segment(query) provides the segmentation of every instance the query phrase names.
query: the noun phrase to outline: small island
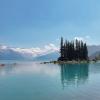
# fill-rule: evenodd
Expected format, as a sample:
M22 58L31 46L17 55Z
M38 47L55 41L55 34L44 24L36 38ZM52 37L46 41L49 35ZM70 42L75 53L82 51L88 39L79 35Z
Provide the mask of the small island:
M57 60L57 61L43 62L44 64L48 63L61 64L68 64L83 63L89 63L90 61L88 55L88 53L87 44L81 40L77 40L77 39L73 41L71 41L65 40L64 42L63 37L61 37L60 50L60 56Z

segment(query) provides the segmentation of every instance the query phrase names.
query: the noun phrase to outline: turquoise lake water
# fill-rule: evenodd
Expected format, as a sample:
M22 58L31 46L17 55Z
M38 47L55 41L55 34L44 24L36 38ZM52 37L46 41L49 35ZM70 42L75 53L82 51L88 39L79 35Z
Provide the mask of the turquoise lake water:
M0 67L0 100L100 100L100 63L88 64L67 64L63 65L45 64L40 64L37 62L18 62L16 61L17 64L13 64L16 62L14 61L0 61L0 63L6 63L6 66Z

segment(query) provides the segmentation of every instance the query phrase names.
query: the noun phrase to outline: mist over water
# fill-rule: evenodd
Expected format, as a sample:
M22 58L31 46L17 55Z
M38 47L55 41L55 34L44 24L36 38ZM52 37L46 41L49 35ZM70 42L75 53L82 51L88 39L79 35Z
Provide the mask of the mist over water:
M10 61L0 61L0 63L5 63L5 66L1 67L0 68L0 100L68 100L99 100L100 98L100 85L99 87L100 81L100 63L88 64L57 64L40 64L40 62L36 62Z

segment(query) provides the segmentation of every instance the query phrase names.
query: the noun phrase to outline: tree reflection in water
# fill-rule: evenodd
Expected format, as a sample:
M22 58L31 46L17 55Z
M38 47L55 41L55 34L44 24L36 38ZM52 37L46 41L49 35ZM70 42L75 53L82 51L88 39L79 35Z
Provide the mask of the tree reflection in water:
M72 85L77 86L79 86L77 85L83 84L87 81L88 77L89 69L88 64L60 64L61 72L61 81L63 88L68 86L69 85L74 86Z

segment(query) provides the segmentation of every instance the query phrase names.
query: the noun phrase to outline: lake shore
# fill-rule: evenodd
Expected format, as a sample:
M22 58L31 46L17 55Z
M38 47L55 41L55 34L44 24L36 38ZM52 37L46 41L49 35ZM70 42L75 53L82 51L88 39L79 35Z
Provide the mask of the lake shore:
M39 64L78 64L87 63L85 64L94 63L98 61L92 61L94 60L88 61L84 60L82 61L54 61L42 62Z

